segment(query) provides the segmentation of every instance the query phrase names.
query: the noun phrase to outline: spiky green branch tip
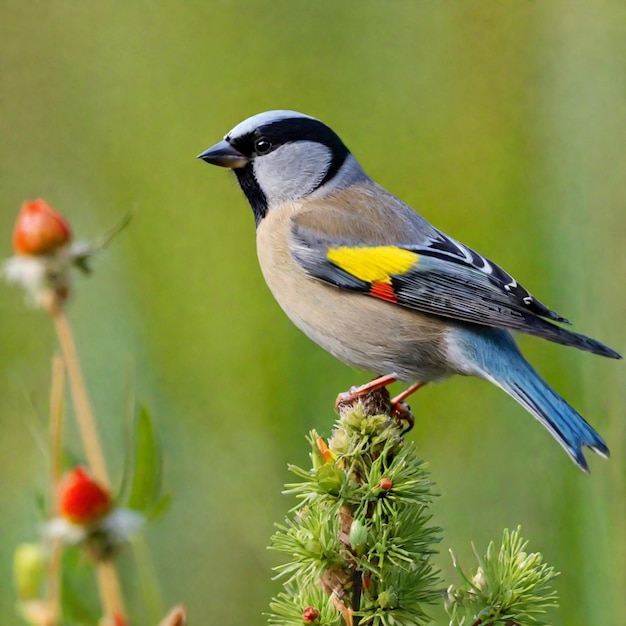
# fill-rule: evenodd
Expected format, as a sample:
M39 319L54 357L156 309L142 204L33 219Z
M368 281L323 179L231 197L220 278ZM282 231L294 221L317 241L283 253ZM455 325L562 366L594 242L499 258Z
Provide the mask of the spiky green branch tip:
M491 541L483 558L474 549L479 565L471 579L465 575L452 554L453 562L464 582L460 587L449 586L447 596L446 609L450 618L450 626L484 626L491 625L514 626L549 626L550 622L546 609L557 606L557 594L553 587L554 580L559 574L555 569L544 562L541 553L526 553L527 542L520 535L520 526L514 531L504 530L501 545L498 550Z
M364 400L342 407L330 439L326 443L314 430L310 434L312 468L307 470L290 466L299 481L286 485L286 493L296 496L299 502L272 538L272 548L288 555L289 561L276 568L277 576L283 579L284 589L271 603L270 625L301 626L308 623L335 626L370 624L374 626L419 626L430 622L425 609L440 598L441 582L432 562L435 546L440 540L440 529L430 524L431 516L428 509L433 497L433 486L423 460L419 458L415 445L404 440L401 425L392 416L385 390L371 394Z

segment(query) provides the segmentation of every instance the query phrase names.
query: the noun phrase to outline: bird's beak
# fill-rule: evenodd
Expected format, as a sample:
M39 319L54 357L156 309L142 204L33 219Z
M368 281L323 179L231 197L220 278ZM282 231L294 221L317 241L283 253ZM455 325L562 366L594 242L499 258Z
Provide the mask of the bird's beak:
M232 147L230 143L224 140L209 148L196 157L206 162L215 165L232 169L241 168L245 167L250 161L247 157Z

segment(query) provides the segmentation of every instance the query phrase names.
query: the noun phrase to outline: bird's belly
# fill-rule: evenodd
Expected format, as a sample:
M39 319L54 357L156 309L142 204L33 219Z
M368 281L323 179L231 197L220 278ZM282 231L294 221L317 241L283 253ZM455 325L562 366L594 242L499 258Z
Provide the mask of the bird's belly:
M385 302L363 294L343 290L309 277L291 256L285 246L277 248L287 251L281 255L274 246L260 245L258 249L259 262L266 281L275 298L292 322L312 340L340 360L348 365L380 374L395 374L400 380L426 382L443 379L453 373L447 362L446 329L441 320Z

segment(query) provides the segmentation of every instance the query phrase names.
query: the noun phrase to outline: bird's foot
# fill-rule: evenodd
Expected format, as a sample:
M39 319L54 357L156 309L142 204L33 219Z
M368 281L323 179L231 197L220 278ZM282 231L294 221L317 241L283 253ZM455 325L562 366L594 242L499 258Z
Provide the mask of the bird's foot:
M391 402L391 415L401 428L403 434L407 433L412 430L415 424L415 418L409 405L404 401L394 404L393 399Z
M409 406L404 400L417 391L427 383L415 383L390 400L392 414L401 425L403 425L403 432L405 433L410 431L414 427L415 419L413 414Z
M363 398L372 392L384 388L397 380L395 376L389 374L377 377L365 384L358 386L351 387L349 391L340 393L335 402L335 409L338 414L343 406L353 404L355 401Z
M335 409L340 414L347 408L359 400L366 404L366 414L371 415L383 413L389 413L401 426L404 432L410 431L414 426L415 418L405 399L422 387L426 383L417 383L410 386L391 400L386 386L397 381L396 377L392 375L382 375L363 385L356 387L352 387L349 391L339 394L335 403Z

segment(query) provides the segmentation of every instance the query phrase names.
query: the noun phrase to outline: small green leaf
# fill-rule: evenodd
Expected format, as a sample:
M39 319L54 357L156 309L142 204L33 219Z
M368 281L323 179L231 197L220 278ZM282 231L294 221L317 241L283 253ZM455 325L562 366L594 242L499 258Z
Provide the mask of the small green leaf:
M84 559L84 555L78 550L64 550L62 557L63 564L61 568L62 576L61 594L62 614L65 619L64 624L96 624L101 614L97 595L91 581L93 577L93 568L89 562Z
M131 460L131 471L129 493L126 505L131 509L145 513L150 512L157 503L161 486L161 454L160 447L151 413L147 407L141 407L135 420L134 430L133 453Z
M168 511L171 505L172 501L172 496L169 492L160 496L154 503L151 509L149 514L150 520L154 520L160 517Z

